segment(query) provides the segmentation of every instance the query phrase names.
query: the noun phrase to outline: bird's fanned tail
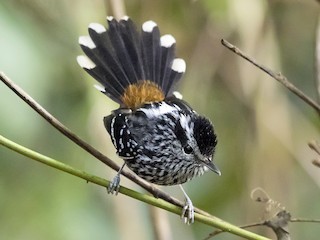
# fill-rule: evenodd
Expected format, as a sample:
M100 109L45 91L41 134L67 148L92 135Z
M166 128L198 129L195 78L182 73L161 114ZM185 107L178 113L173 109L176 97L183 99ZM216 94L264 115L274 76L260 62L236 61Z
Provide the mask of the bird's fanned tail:
M142 85L141 82L146 81L153 83L145 85L158 89L163 94L155 94L153 95L167 97L171 96L175 86L182 76L185 71L186 67L184 60L179 58L175 58L175 39L170 35L160 36L160 30L154 21L148 21L143 24L141 34L137 29L131 18L125 17L118 21L111 17L107 17L108 29L97 23L91 23L89 26L89 36L83 36L79 38L79 43L82 49L87 56L80 56L77 58L79 65L83 68L103 86L100 90L117 103L127 105L123 101L123 97L129 86L136 85ZM137 89L136 94L142 94L145 89L141 90ZM152 101L160 101L164 99L152 99Z

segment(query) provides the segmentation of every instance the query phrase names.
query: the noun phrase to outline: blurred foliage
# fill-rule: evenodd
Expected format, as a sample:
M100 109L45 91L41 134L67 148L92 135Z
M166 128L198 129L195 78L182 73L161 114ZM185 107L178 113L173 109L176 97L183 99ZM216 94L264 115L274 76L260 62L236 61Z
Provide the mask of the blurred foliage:
M217 1L207 0L189 1L181 0L167 1L161 0L151 1L125 0L127 14L140 24L150 18L158 23L163 34L172 33L177 40L177 54L187 61L187 72L180 86L184 98L200 113L212 118L218 133L219 141L215 161L222 171L222 177L209 173L186 184L186 188L195 205L223 219L240 225L261 220L264 208L251 200L250 195L253 188L262 187L295 217L320 218L320 207L317 203L320 197L320 170L310 164L315 154L306 146L310 139L319 139L319 118L310 107L262 72L222 47L220 39L225 38L262 63L276 71L280 71L309 96L316 98L314 65L315 45L315 34L318 22L319 6L318 1L252 0L235 0ZM102 125L102 118L117 106L92 88L94 81L78 67L75 59L81 52L77 42L79 35L84 35L90 22L104 22L105 16L113 14L109 6L102 1L47 1L35 0L31 1L14 0L0 2L0 70L4 72L48 110L72 130L112 158L116 159L113 147ZM1 147L0 152L0 239L152 239L153 235L148 206L123 196L108 196L105 190L27 159ZM84 152L56 131L2 84L0 90L1 134L25 146L89 172L111 179L116 174ZM191 226L184 225L177 216L169 215L173 239L201 239L214 230L197 223ZM292 223L290 230L294 239L318 239L320 228L316 224ZM177 187L168 187L163 189L180 198L181 194ZM264 228L251 229L274 238L272 233ZM135 185L123 179L122 184L136 189ZM219 235L218 239L231 239L230 234Z

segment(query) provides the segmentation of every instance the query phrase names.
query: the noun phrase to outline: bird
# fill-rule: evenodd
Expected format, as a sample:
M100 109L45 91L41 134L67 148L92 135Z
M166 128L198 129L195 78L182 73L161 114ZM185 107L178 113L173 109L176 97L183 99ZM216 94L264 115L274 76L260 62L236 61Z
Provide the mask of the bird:
M186 70L186 64L184 60L175 56L176 42L175 38L170 34L161 35L158 25L152 20L144 22L139 30L132 19L127 16L117 19L108 15L107 20L108 27L98 23L90 23L88 29L89 36L79 36L79 43L84 54L77 57L78 64L98 82L97 89L115 102L119 104L119 108L112 111L110 115L103 118L104 125L110 136L118 156L123 159L124 163L111 182L108 187L108 193L117 194L120 186L120 176L122 169L126 166L143 179L153 184L168 186L173 185L179 185L185 197L185 204L182 210L181 217L185 223L190 224L194 222L194 207L192 201L183 188L182 184L210 170L221 176L219 168L212 162L217 143L217 136L212 122L207 118L198 114L186 101L182 100L182 95L174 89Z

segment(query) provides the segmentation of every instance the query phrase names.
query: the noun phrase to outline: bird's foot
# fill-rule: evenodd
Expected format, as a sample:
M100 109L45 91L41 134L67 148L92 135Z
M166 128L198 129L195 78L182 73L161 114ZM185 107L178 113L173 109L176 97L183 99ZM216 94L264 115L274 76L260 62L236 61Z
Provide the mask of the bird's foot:
M110 193L113 194L117 195L119 191L120 185L120 174L117 174L110 183L108 187L107 186L107 191L110 195Z
M193 223L194 223L194 208L193 204L191 200L187 195L185 199L185 204L182 210L181 218L183 219L184 223L189 225Z
M126 163L124 163L119 170L116 175L112 180L107 188L107 191L110 195L110 193L113 194L117 195L119 191L120 187L120 175L123 168L125 167Z

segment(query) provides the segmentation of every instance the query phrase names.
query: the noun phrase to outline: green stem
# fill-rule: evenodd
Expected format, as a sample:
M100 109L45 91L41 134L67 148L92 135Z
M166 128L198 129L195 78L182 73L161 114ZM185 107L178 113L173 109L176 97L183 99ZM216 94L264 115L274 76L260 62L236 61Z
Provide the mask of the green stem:
M91 182L104 187L107 187L110 182L102 178L87 173L81 170L76 169L68 165L46 156L29 149L18 144L0 135L0 144L10 149L27 157L52 167L68 173L81 178L89 182ZM215 217L209 217L196 213L195 214L195 220L203 223L207 225L212 226L227 232L243 237L247 239L260 240L266 240L269 239L264 237L240 228L235 226L220 219ZM181 214L181 208L176 206L161 199L158 199L150 195L140 193L127 188L120 186L119 192L125 195L149 204L166 210L179 215Z

